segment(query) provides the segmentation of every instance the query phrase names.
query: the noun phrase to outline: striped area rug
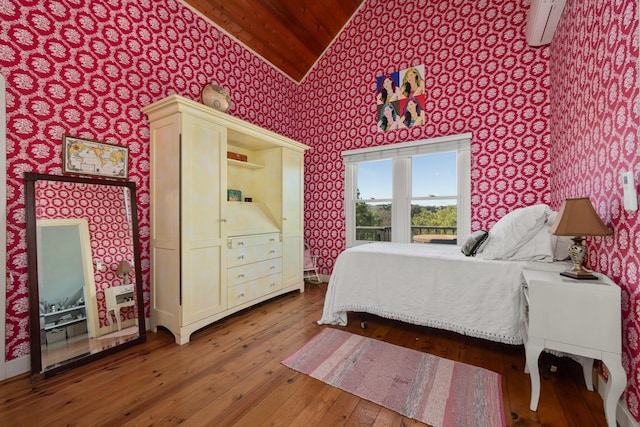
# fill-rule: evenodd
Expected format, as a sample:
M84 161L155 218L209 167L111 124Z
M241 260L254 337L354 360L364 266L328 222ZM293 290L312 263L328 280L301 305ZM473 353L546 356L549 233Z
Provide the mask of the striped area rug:
M454 361L331 328L326 328L302 347L282 361L285 366L395 411L405 416L436 427L462 426L493 427L505 425L500 374L485 369Z

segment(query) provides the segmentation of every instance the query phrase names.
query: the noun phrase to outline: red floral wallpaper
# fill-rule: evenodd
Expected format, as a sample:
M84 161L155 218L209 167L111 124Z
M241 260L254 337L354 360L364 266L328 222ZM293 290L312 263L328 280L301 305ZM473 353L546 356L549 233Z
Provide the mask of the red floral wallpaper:
M198 100L201 87L211 80L230 89L234 105L228 113L289 137L297 138L295 126L289 126L289 113L295 106L295 83L178 1L127 0L112 2L73 0L62 2L43 0L23 0L19 2L3 2L0 6L0 72L7 78L7 271L6 359L10 360L29 354L28 311L23 173L27 171L61 174L61 147L63 134L128 146L130 151L130 180L137 184L137 211L140 229L144 299L149 300L149 125L139 109L174 92Z
M552 155L551 175L552 205L559 206L564 198L588 196L601 217L614 233L612 237L597 237L588 239L590 267L606 274L622 287L623 348L623 365L627 373L628 384L625 396L629 410L636 420L640 420L640 350L638 342L640 337L640 296L638 287L640 276L640 222L638 212L629 212L624 209L620 173L627 171L634 171L637 189L640 176L639 116L638 35L638 6L636 0L615 1L567 1L561 24L555 36L550 57L551 85L551 125Z
M342 151L468 132L472 132L472 230L487 229L512 209L537 203L549 203L549 91L548 48L530 48L524 38L528 1L444 1L440 2L397 0L393 1L367 1L346 27L302 83L299 103L300 141L312 147L305 157L306 182L305 193L305 235L308 243L320 252L320 272L330 274L337 255L345 249ZM425 125L384 132L378 132L376 117L376 77L424 64Z
M132 235L129 219L126 214L125 195L122 187L102 187L91 185L50 181L38 181L36 185L36 215L37 219L85 218L88 222L91 246L92 260L100 259L103 264L103 270L94 269L99 322L99 327L108 327L104 292L106 288L122 285L122 277L115 275L119 260L126 260L133 263ZM124 320L134 317L134 311L127 307L120 312ZM135 277L131 272L129 283L135 283ZM127 190L126 197L130 197Z

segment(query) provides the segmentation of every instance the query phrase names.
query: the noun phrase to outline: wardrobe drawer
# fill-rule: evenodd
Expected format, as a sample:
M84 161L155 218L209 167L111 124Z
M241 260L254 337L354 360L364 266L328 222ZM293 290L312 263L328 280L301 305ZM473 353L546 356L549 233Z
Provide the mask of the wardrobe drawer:
M228 256L227 265L229 268L256 262L281 257L282 250L282 244L278 242L279 243L274 243L245 247L236 247L238 248L228 250Z
M227 240L227 244L230 250L231 249L254 246L281 242L281 237L280 233L269 233L267 234L262 234L242 236L230 237Z
M228 287L254 280L259 278L282 272L282 258L275 258L273 259L254 263L231 268L228 269L228 279L227 283Z
M260 297L276 291L282 288L282 274L275 274L265 277L259 278L259 279L228 288L228 307L231 308L251 301Z

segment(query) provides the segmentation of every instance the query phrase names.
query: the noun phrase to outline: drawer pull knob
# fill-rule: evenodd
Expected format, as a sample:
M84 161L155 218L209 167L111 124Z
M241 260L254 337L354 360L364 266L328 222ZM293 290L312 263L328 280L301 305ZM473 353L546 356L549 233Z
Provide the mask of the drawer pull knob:
M239 273L238 278L243 278L246 276L244 274L240 274Z
M270 254L274 254L277 252L274 250L270 250Z
M270 266L270 270L273 270L277 267L274 266Z
M270 284L269 287L274 287L275 286L275 282L274 282Z
M240 260L244 259L244 255L241 255L236 258Z
M243 241L239 241L238 244L238 246L244 246L244 242Z
M237 296L240 298L244 297L246 295L243 293L241 293Z
M269 242L270 241L271 242L275 242L275 239L274 238L270 238Z

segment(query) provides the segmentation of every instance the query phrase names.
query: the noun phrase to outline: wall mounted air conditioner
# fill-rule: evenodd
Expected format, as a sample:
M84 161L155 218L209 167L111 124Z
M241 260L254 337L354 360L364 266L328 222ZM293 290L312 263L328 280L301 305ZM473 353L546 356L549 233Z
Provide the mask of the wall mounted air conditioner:
M532 46L539 46L551 43L554 34L565 6L566 0L531 0L531 5L528 13L526 29L525 31L527 43Z

